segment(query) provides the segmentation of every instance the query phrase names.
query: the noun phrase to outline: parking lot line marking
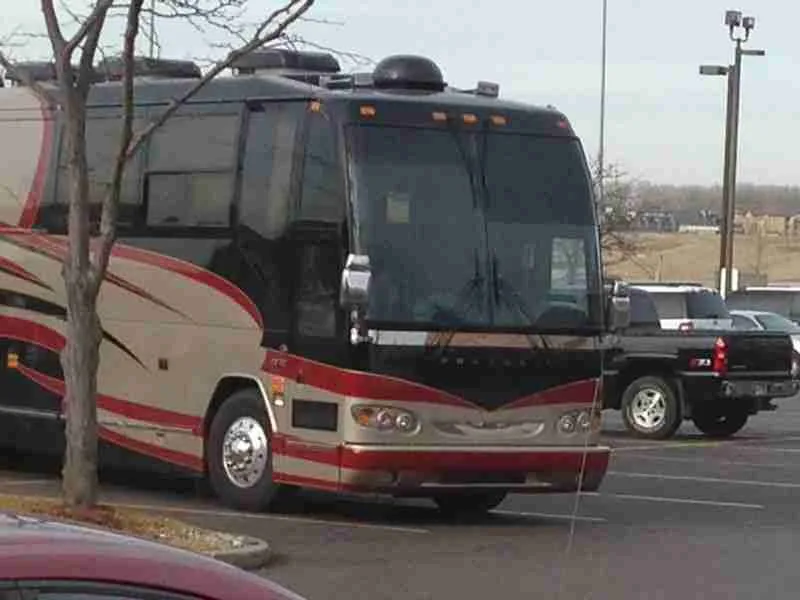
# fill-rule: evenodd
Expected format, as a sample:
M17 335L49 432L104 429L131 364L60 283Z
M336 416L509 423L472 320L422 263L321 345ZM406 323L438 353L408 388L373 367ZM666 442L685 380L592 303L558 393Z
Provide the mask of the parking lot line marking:
M568 514L543 513L539 512L522 512L514 511L494 510L490 513L503 516L543 518L550 519L555 519L572 520L588 522L607 522L607 519L601 517L579 516L574 517Z
M710 461L716 464L723 465L764 468L775 468L800 469L800 463L760 463L723 459L719 459L706 455L696 458L688 458L657 456L630 453L625 455L625 459L659 462L666 462L686 464L699 464Z
M607 475L632 478L669 480L692 481L707 483L721 483L733 485L771 487L789 489L796 489L800 488L800 483L786 482L775 482L751 480L726 479L720 478L697 476L671 475L660 474L608 471Z
M151 504L117 503L111 501L110 505L122 508L128 508L134 510L151 511L155 512L159 511L209 516L239 518L259 520L267 520L305 523L319 525L390 531L415 534L429 534L430 530L419 528L344 521L339 521L282 515L240 512L227 510L219 510L171 506L167 505Z
M734 448L750 451L763 452L772 452L788 454L800 454L800 448L785 448L765 446L742 445L738 445Z
M647 501L669 503L699 505L723 507L751 509L761 510L766 509L764 505L746 503L704 500L697 499L666 497L626 494L613 494L594 492L588 492L581 495L611 498L624 500Z
M612 453L622 453L626 452L659 450L678 449L716 447L720 446L725 442L708 442L698 441L696 442L688 441L686 442L678 442L658 444L656 443L648 445L640 445L620 446L612 448Z
M0 480L0 490L8 486L17 486L38 485L42 485L58 481L54 479L11 479L9 480Z

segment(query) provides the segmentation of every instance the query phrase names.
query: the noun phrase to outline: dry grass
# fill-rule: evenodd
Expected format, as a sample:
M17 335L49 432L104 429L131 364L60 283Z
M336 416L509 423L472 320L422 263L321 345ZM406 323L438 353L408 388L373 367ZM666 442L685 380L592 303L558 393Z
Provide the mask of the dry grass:
M123 509L107 505L101 505L89 511L75 511L65 506L60 500L48 498L10 495L0 495L0 512L7 512L36 517L42 517L94 527L141 538L200 553L211 554L241 546L244 542L242 538L201 529L177 520L132 510Z
M608 273L632 281L652 280L659 279L665 281L693 281L714 285L719 261L719 236L714 234L684 233L642 233L628 235L636 244L639 250L636 255L622 259L612 256L608 259ZM800 281L800 238L787 238L776 236L760 238L737 233L734 240L734 265L739 269L742 276L759 272L766 275L769 281Z

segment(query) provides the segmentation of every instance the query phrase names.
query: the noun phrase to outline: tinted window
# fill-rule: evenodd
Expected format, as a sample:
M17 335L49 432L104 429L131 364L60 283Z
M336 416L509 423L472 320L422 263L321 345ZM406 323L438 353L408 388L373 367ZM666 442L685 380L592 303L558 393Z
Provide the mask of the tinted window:
M298 217L303 220L330 221L340 221L344 215L344 175L338 164L337 157L336 140L333 126L324 112L309 112L309 120L303 174L303 182Z
M641 290L631 289L629 294L630 298L630 324L633 326L659 326L659 316L655 304L652 299L650 294Z
M593 211L592 194L580 146L574 140L510 134L489 134L485 144L485 163L488 192L488 219L493 222L537 224L588 225L593 224Z
M194 173L160 174L149 174L147 179L148 199L147 224L151 226L196 227L224 227L229 225L231 200L233 189L233 175L229 173Z
M171 118L155 132L150 143L146 181L147 225L155 227L227 227L230 223L230 214L234 188L234 180L239 118L238 114L191 114Z
M285 231L289 216L292 176L299 116L303 114L303 105L277 103L264 105L259 112L250 112L244 155L242 161L242 177L239 216L239 222L267 239L276 239Z
M481 277L486 260L479 250L480 231L476 218L474 197L467 163L462 152L461 140L449 132L420 129L366 126L352 129L352 148L355 174L359 237L372 262L371 296L369 306L369 318L379 321L453 324L457 322L486 323L488 319L485 310L486 294Z
M660 319L677 319L686 318L686 308L683 294L677 293L655 293L650 294L656 306Z
M789 317L791 313L792 294L780 291L739 291L731 293L727 298L728 307L744 310L757 310L773 312Z
M236 155L239 114L190 114L170 118L162 127L158 128L151 139L148 160L149 171L167 171L232 170Z
M755 317L764 328L769 331L776 331L788 333L800 333L800 327L792 321L779 315L770 313L762 313L764 314L759 314Z
M716 293L708 291L698 291L686 293L687 315L689 319L725 319L730 318L730 314L724 301L720 295Z
M740 330L757 330L758 328L754 322L750 318L738 315L733 315L732 319L734 328Z

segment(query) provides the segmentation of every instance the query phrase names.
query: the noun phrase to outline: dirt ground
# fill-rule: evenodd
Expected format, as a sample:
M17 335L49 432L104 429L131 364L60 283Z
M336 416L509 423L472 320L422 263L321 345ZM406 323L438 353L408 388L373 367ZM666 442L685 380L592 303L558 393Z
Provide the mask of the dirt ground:
M630 281L690 281L715 286L719 257L720 237L712 233L637 233L625 235L636 244L636 253L626 257L610 255L606 257L606 269L609 274ZM800 238L786 238L782 236L770 236L760 237L753 235L736 234L734 240L734 266L739 269L741 278L762 275L770 282L789 281L800 282Z

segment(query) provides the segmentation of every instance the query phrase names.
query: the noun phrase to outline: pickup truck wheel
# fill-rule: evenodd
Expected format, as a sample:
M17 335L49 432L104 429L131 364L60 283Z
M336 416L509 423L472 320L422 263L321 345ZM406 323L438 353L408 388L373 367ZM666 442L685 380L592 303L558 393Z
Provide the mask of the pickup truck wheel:
M692 419L696 427L704 434L709 437L716 438L724 438L731 437L742 429L748 421L749 416L749 412L745 407L733 406L735 407L717 408L695 408Z
M671 437L677 430L681 424L682 416L680 403L673 386L664 378L656 376L646 376L637 379L630 383L623 393L621 405L623 420L626 427L629 431L638 437L646 439L665 439Z

